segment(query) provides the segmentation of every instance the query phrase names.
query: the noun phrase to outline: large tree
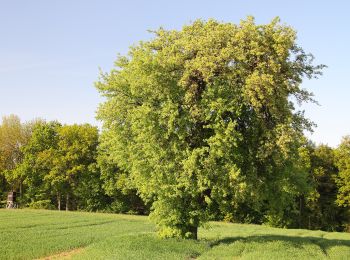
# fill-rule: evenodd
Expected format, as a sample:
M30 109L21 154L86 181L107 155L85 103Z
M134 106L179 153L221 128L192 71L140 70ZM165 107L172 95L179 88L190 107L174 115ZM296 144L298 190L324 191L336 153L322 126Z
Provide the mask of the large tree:
M237 25L230 23L220 23L214 20L204 21L198 20L179 31L159 29L152 40L133 46L128 55L119 57L110 73L102 74L96 86L106 100L99 107L98 118L103 121L103 136L109 137L101 139L110 156L129 177L144 200L153 202L151 216L157 223L160 235L166 237L171 236L197 238L198 226L208 220L213 205L225 212L247 201L252 208L266 208L271 222L280 222L285 208L293 203L294 197L305 189L307 173L303 162L304 144L303 131L313 126L293 104L312 101L312 94L299 87L304 77L312 78L320 73L321 66L313 66L312 57L296 44L296 33L292 28L280 24L278 18L266 25L256 25L253 18L249 18Z

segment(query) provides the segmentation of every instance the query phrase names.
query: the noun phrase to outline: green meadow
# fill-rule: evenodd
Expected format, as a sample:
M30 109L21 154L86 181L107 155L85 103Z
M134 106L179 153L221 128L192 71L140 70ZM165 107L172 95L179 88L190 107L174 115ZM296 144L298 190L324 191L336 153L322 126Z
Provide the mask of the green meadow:
M154 225L146 217L140 216L107 214L99 213L65 212L38 210L4 210L0 211L0 259L7 259L145 259L293 259L350 259L350 234L333 232L313 231L298 229L280 229L257 225L238 224L215 222L210 222L208 226L200 229L198 241L173 239L161 239L157 238Z

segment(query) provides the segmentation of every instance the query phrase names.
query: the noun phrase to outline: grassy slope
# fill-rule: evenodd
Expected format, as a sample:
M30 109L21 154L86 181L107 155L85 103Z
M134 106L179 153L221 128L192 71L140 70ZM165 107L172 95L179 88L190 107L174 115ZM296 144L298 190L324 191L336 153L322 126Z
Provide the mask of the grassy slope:
M77 248L82 248L77 254L70 256L74 259L189 259L193 258L204 259L293 259L350 259L350 234L300 230L286 230L254 225L243 225L212 222L210 229L201 229L199 235L199 241L190 241L170 239L164 240L159 239L155 236L153 224L149 223L146 217L105 214L28 210L0 210L0 259L31 259L55 254Z

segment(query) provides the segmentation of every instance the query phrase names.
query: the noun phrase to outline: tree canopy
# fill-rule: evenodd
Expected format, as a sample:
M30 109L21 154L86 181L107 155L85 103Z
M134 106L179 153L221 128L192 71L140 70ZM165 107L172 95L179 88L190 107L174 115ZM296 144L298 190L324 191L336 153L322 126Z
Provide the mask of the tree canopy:
M30 122L22 123L21 122L19 117L15 115L10 115L2 117L2 123L0 126L0 177L5 178L7 183L11 190L21 189L22 187L23 177L20 172L16 169L18 165L23 161L23 155L22 148L26 145L29 140L31 136L32 131L36 124L40 123L40 120L34 120ZM5 189L5 183L4 178L0 187L0 191Z
M154 38L131 47L128 55L119 57L115 63L115 68L108 73L102 73L96 87L105 98L98 111L98 117L103 123L101 145L108 150L109 158L118 164L121 170L128 173L128 178L144 200L152 202L151 217L157 222L160 236L196 238L198 226L208 221L213 207L224 213L246 202L254 209L269 207L267 217L273 222L279 222L283 217L284 209L293 203L294 198L306 189L307 165L304 130L311 130L312 124L294 104L313 101L312 94L300 86L303 79L315 77L321 73L322 65L313 65L313 57L296 44L296 33L291 27L280 24L278 17L267 25L257 25L251 16L239 24L221 23L214 20L204 21L198 20L179 31L160 29L154 32Z
M339 187L339 191L337 199L338 204L342 206L350 206L350 136L345 136L342 140L341 144L339 146L336 150L335 152L337 160L337 165L339 169L339 175L337 179L337 183Z

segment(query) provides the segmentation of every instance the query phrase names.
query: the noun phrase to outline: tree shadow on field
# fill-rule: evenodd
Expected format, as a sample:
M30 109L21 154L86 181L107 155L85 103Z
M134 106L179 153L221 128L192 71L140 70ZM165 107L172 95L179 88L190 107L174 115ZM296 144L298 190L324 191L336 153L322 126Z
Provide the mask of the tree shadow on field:
M315 245L319 246L322 251L325 255L328 255L327 252L331 247L338 246L346 246L350 248L350 240L334 239L329 239L321 237L305 236L305 237L289 235L251 235L253 236L240 237L242 236L232 237L227 237L216 241L210 244L211 248L220 245L227 245L232 244L236 242L242 242L247 245L251 243L260 243L262 244L270 242L282 242L291 246L297 249L302 249L306 245Z

